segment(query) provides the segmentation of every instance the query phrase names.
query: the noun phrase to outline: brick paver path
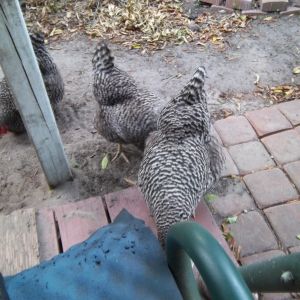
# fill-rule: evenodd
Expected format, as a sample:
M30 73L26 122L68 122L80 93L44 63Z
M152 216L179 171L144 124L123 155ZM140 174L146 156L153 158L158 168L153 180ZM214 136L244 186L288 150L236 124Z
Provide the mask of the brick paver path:
M233 177L232 183L228 183L222 194L210 202L213 211L223 220L228 217L237 216L237 221L228 225L236 241L241 247L241 264L247 264L273 257L294 252L300 252L300 99L259 110L248 112L243 116L233 116L215 122L213 132L222 142L226 157L226 165L222 175L229 178ZM291 294L264 294L261 299L291 299Z

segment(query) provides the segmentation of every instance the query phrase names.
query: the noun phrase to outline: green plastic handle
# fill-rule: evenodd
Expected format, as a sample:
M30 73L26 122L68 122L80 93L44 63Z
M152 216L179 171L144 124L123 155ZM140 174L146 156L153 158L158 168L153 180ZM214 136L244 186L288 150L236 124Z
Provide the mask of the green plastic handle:
M285 256L285 255L277 257L257 263L241 267L239 270L247 284L252 291L259 292L300 292L300 253L294 253Z
M192 259L205 283L212 300L247 300L253 299L252 295L239 271L216 240L212 236L209 232L200 225L193 222L182 222L172 226L168 233L167 240L167 255L168 263L172 271L178 286L185 300L196 300L201 299L195 278L192 271L190 258Z

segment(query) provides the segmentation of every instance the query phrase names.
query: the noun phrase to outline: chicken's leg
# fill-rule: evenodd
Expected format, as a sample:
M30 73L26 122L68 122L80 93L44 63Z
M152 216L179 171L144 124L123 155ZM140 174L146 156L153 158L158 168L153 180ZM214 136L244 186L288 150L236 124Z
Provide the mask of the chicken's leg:
M111 162L115 161L117 158L121 156L124 159L126 163L130 164L130 162L128 158L126 156L122 150L122 144L118 144L117 152L116 153L112 159Z

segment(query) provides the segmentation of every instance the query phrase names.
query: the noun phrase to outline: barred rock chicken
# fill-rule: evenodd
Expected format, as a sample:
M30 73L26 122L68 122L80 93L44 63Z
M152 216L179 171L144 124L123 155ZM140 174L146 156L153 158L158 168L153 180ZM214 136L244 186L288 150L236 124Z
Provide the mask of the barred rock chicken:
M115 160L121 153L121 144L132 144L142 150L146 139L151 132L157 129L157 120L160 112L163 106L163 102L146 90L139 87L135 81L131 76L114 65L114 59L109 48L104 42L100 42L97 47L92 61L94 73L94 96L99 105L95 122L96 129L106 139L111 142L119 144L119 148L117 153L112 160Z
M158 122L158 131L152 133L147 141L144 156L139 170L138 183L156 223L160 242L164 246L167 233L171 225L188 219L193 216L198 203L203 195L207 192L218 179L224 163L224 158L217 140L209 134L210 128L210 118L207 107L206 94L203 88L206 75L205 69L200 67L189 82L183 89L178 96L170 101L161 112Z
M44 42L44 38L41 34L35 33L31 33L30 36L32 44L39 66L43 79L48 96L53 109L55 109L58 103L62 100L64 93L64 86L62 78L52 58L46 48ZM25 129L24 125L18 110L14 102L14 98L7 83L5 77L0 83L0 127L3 127L14 133L23 133Z

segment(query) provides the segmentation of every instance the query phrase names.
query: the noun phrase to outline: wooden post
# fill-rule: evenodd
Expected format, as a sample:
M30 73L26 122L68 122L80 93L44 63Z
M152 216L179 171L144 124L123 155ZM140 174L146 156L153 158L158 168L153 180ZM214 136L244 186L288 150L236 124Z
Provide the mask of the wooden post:
M48 97L38 65L20 8L18 0L0 0L0 63L9 85L16 99L16 103L29 136L33 143L50 187L54 187L72 178L72 174L67 161L59 133Z

